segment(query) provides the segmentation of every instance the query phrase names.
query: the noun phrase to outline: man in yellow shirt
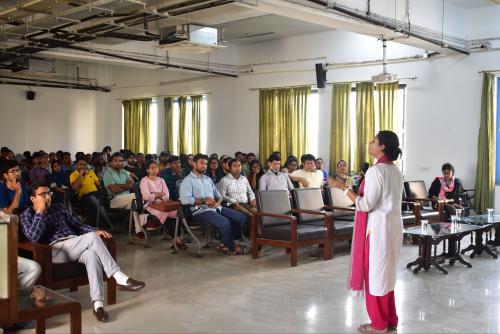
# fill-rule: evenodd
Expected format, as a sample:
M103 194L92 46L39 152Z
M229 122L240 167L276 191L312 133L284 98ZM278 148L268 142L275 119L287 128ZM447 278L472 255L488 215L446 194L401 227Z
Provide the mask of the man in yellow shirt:
M299 169L290 174L289 175L290 179L295 182L299 183L300 188L318 188L322 189L323 183L323 175L322 171L316 170L315 163L315 157L311 154L306 154L301 157L301 162L303 166L303 169Z
M79 199L85 207L89 209L96 214L99 212L99 216L104 218L108 225L112 228L112 226L102 201L100 190L102 189L98 176L93 171L88 169L86 160L81 156L76 162L76 169L70 175L70 185L77 194Z

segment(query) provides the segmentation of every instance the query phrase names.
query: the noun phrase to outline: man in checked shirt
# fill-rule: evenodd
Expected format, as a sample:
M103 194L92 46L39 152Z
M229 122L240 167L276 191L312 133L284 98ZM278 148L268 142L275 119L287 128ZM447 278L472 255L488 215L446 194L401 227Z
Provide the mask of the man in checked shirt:
M111 233L83 224L76 220L62 204L51 205L51 192L48 185L42 183L33 186L30 192L32 205L21 214L21 227L24 234L30 241L40 243L52 245L52 258L54 263L79 262L85 264L88 276L91 296L94 308L93 312L98 321L105 322L109 321L109 316L103 306L104 290L102 275L104 270L108 278L112 277L116 280L118 290L127 291L137 291L144 287L145 283L130 278L124 274L109 253L101 238L112 238Z

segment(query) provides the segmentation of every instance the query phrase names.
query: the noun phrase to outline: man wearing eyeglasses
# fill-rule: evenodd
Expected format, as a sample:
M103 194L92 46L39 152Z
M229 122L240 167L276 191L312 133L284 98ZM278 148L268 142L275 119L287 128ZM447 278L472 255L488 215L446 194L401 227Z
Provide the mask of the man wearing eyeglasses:
M111 234L103 230L99 230L93 227L82 224L71 215L64 205L58 204L51 205L51 191L47 184L39 184L32 187L30 199L33 205L24 211L21 217L21 227L24 234L30 241L52 245L52 263L65 263L77 261L86 265L93 307L93 312L98 321L109 322L109 315L104 309L103 269L108 278L112 277L116 280L118 290L125 291L136 291L141 289L145 286L144 282L137 281L124 274L109 253L101 238L112 238Z
M0 210L7 214L17 214L25 209L29 204L29 196L27 187L21 180L21 171L19 163L15 160L6 160L2 166L2 173L3 181L0 185Z

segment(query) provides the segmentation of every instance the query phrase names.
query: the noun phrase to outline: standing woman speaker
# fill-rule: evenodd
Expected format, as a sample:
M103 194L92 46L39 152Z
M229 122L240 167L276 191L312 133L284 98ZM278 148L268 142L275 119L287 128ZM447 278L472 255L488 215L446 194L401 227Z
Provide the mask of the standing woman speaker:
M356 205L356 214L351 256L351 270L349 278L349 288L354 291L361 292L365 288L366 307L371 323L365 324L358 327L358 331L364 333L379 333L397 329L398 319L395 304L394 290L396 282L396 274L398 261L403 238L403 227L401 213L401 206L403 186L403 177L401 171L394 163L402 153L397 135L390 131L380 131L369 144L368 153L378 161L375 165L369 168L357 194L341 182L331 181L331 185L342 189L346 194Z

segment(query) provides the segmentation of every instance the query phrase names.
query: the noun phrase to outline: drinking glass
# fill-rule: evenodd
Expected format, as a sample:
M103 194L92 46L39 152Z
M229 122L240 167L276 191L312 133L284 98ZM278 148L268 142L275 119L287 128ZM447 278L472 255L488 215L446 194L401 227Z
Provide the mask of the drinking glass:
M426 220L421 220L421 229L422 233L425 233L427 230L428 222L430 221Z
M463 215L463 209L456 209L456 219L458 222L462 221Z
M488 221L494 220L493 219L493 214L494 210L493 208L489 208L487 209L487 213Z

